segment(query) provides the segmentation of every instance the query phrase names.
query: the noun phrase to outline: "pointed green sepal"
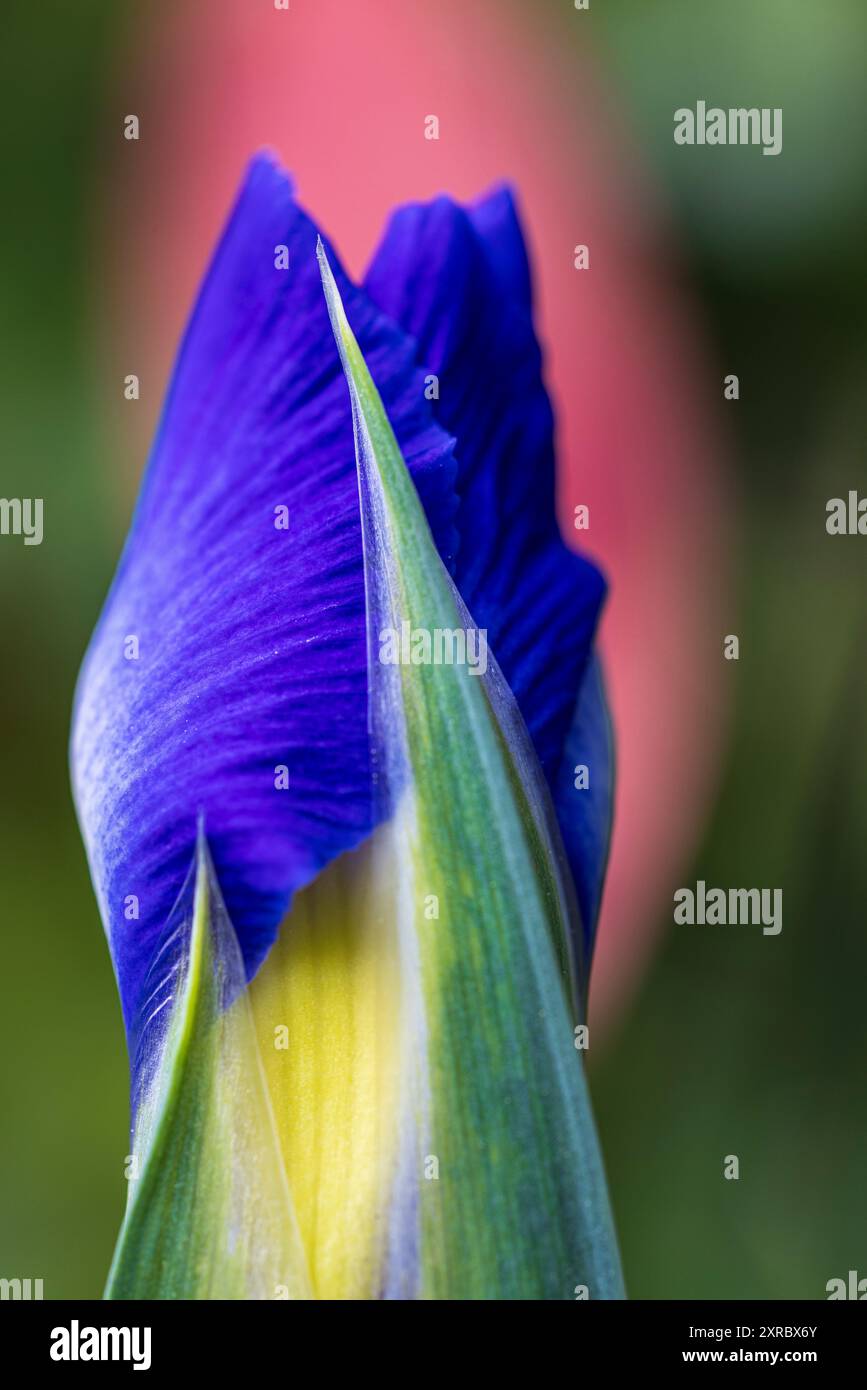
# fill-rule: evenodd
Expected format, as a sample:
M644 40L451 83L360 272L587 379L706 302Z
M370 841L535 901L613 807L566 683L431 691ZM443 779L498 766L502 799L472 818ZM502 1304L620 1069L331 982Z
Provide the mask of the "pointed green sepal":
M575 998L582 997L581 961L576 990L569 955L568 915L575 908L542 779L514 701L438 556L423 511L383 407L347 320L324 250L319 246L323 284L352 402L365 554L373 748L381 805L403 838L392 872L407 883L401 950L409 1004L417 1013L405 1053L415 1078L407 1085L405 1154L391 1204L392 1243L382 1282L386 1296L461 1299L621 1298L623 1288L613 1223L577 1038Z
M291 1299L310 1297L305 1260L282 1164L253 1027L238 944L222 900L205 842L200 832L195 864L169 925L169 935L182 934L179 970L161 1013L150 1023L151 1055L143 1066L148 1080L137 1109L132 1156L127 1160L128 1202L105 1293L108 1299Z

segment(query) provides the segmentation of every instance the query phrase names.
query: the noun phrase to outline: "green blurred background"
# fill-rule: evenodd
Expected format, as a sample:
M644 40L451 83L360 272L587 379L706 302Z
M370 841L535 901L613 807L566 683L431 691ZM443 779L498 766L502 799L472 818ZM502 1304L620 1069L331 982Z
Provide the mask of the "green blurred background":
M593 1085L632 1297L825 1297L825 1282L854 1268L867 1277L867 1034L862 1007L867 966L867 540L824 535L825 500L867 485L864 451L867 300L865 255L867 112L862 56L867 46L867 12L861 0L687 0L592 0L603 68L620 92L673 217L716 356L742 379L731 462L740 503L736 560L742 657L722 788L699 853L680 881L782 886L785 928L775 940L747 930L737 953L720 936L667 932L632 1006L593 1063ZM4 204L0 274L4 358L0 396L3 495L51 498L51 545L0 544L2 758L0 861L3 943L0 1192L0 1276L43 1277L47 1297L99 1297L122 1208L127 1072L119 1009L68 791L66 748L73 681L123 538L104 483L110 447L99 395L101 332L93 304L106 96L134 7L111 0L34 5L17 0L4 6L0 111ZM672 101L753 105L759 76L763 104L785 108L786 178L765 181L755 150L730 151L723 177L702 179L702 165L670 141ZM724 1155L740 1156L740 1181L722 1180ZM555 22L555 0L544 0L537 22Z

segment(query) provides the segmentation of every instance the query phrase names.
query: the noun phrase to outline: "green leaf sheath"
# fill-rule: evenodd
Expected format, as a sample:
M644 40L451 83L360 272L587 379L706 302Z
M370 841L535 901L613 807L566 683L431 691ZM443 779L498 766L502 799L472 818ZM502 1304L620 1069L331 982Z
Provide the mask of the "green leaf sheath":
M166 1007L168 1017L155 1045L151 1087L142 1099L137 1116L127 1208L108 1281L107 1299L276 1299L309 1297L305 1261L276 1139L248 1003L239 948L221 899L204 840L200 834L194 871L177 907L174 929L186 935L180 977Z
M352 400L365 550L374 750L386 808L406 822L414 888L410 898L424 1022L425 1054L415 1088L418 1158L418 1294L433 1299L573 1299L584 1285L592 1298L620 1298L623 1286L605 1182L581 1060L576 1049L565 914L570 907L526 743L518 735L513 704L496 672L484 680L465 664L384 665L379 659L379 635L385 627L439 630L464 628L470 621L434 546L427 522L382 405L345 316L324 252L319 250L323 282ZM425 915L435 899L439 916Z

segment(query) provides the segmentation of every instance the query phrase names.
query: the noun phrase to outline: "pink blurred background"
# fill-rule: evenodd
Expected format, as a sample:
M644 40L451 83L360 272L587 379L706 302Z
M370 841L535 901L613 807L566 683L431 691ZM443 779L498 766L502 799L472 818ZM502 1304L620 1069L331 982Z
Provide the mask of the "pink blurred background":
M608 1027L634 987L704 823L714 790L724 732L722 637L735 626L727 573L728 499L719 467L723 370L708 359L679 271L670 227L637 161L613 94L601 81L590 43L574 41L586 14L565 7L557 20L534 26L532 6L493 0L438 0L436 6L408 0L292 0L289 11L273 9L272 0L177 0L160 22L134 28L116 92L117 130L128 112L141 117L141 140L121 143L104 193L112 229L109 331L115 373L137 372L142 379L141 446L118 492L119 515L125 515L157 416L173 355L195 290L248 158L260 146L273 147L296 178L300 199L332 237L350 271L360 276L393 204L445 191L467 200L504 177L516 187L530 241L537 288L537 322L559 425L560 517L568 538L576 504L590 507L590 529L579 538L608 574L612 590L601 633L617 739L618 800L591 1002L592 1021ZM573 268L573 247L589 245L590 270ZM425 116L439 117L440 140L424 139ZM128 457L129 413L115 421Z

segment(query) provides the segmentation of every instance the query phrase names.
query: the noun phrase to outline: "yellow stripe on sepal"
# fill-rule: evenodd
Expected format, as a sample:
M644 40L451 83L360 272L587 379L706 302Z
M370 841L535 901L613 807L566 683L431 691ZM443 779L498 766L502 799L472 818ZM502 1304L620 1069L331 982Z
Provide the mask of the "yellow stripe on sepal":
M297 896L266 962L250 987L250 996L283 1158L311 1274L314 1296L328 1300L376 1298L386 1255L388 1211L397 1171L401 1108L407 1098L404 1038L405 1021L395 875L378 872L393 832L387 825L360 849L339 858Z

